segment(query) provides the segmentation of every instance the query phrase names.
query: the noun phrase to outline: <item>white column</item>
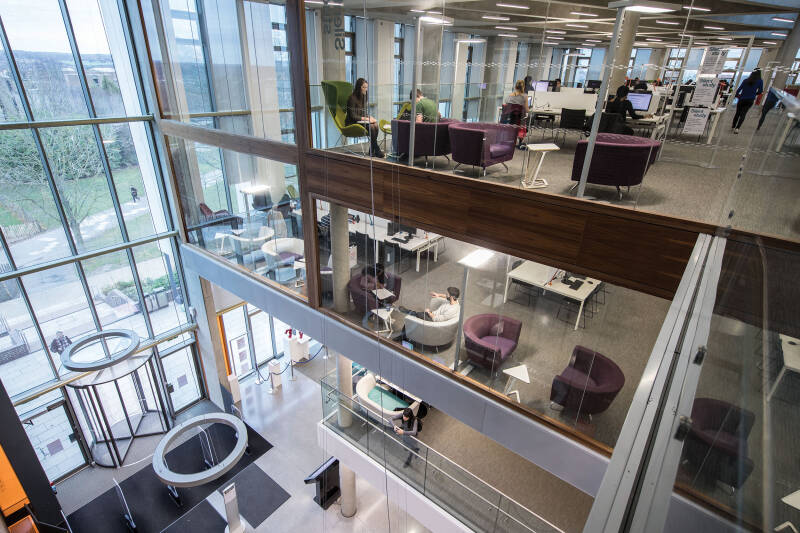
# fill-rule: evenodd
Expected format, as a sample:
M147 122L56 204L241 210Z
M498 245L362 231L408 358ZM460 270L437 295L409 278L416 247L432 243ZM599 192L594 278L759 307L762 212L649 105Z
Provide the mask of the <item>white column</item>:
M378 103L374 112L376 118L390 120L393 116L392 104L394 92L394 22L383 20L375 20L373 36L374 42L374 68L375 78L369 81L369 87L370 101Z
M800 24L795 21L795 25L781 46L777 54L776 60L778 61L778 72L775 78L774 85L777 89L784 89L787 81L789 71L800 47Z
M340 498L342 515L347 518L354 516L357 511L356 478L354 471L344 465L340 461L339 465L340 481L340 488L341 494Z
M346 313L349 308L349 296L347 286L350 279L349 252L348 208L331 202L330 207L330 228L333 277L333 296L334 310L338 313Z
M352 382L352 361L341 354L337 354L336 365L337 363L337 376L338 388L340 395L340 406L338 410L337 416L338 426L344 428L349 427L352 423L352 412L347 409L352 408L353 387Z
M624 84L628 65L640 17L639 13L631 11L626 11L624 17L617 48L614 54L616 68L613 69L610 75L609 88L609 94L614 94L618 87Z
M457 41L469 38L467 34L456 34L455 40L454 71L451 90L452 94L451 109L451 118L461 119L464 108L464 101L466 74L466 65L469 43L459 42Z

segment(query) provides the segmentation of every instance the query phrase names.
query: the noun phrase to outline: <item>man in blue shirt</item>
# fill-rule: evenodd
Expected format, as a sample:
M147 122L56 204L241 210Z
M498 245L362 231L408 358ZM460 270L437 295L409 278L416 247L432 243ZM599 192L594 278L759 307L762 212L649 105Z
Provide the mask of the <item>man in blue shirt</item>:
M735 95L738 99L737 109L733 119L732 129L735 134L739 134L739 129L743 122L747 113L754 103L757 96L763 92L763 82L761 78L761 71L756 68L750 75L738 88Z

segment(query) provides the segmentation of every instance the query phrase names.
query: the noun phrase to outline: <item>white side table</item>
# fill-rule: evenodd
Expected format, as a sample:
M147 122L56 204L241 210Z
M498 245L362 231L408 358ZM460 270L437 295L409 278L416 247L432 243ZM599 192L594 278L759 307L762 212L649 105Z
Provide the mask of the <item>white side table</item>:
M800 339L793 338L783 334L779 334L783 356L784 364L779 373L768 395L768 401L771 399L783 377L787 370L800 373Z
M503 373L509 376L503 395L510 396L515 393L518 402L521 403L519 391L515 390L511 390L515 380L518 379L529 385L530 381L527 366L524 364L503 370Z
M548 183L546 179L538 177L542 165L546 155L548 152L561 150L556 144L550 143L541 143L539 144L528 144L526 149L530 152L534 152L540 155L538 163L536 166L535 172L531 172L533 165L528 168L526 175L521 182L522 187L527 188L540 188L547 187Z
M393 321L391 315L394 309L391 307L389 308L384 308L372 309L371 313L383 321L385 329L377 331L375 333L387 333L390 337L392 333L392 325Z

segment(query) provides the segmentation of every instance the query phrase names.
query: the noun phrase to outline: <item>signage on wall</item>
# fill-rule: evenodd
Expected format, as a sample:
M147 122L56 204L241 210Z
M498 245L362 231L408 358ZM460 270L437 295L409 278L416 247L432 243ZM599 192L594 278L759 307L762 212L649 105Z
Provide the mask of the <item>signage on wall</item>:
M690 135L702 135L705 130L710 114L710 110L706 108L693 107L688 109L687 119L686 120L681 134Z
M709 76L701 75L696 81L696 85L691 102L692 105L699 106L712 107L715 99L717 87L719 81L716 76Z

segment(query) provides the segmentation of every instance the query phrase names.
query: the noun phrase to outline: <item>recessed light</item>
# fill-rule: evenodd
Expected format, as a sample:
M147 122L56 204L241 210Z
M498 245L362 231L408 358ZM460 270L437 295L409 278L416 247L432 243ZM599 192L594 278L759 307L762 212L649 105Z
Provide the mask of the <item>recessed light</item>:
M510 34L500 33L502 34L498 34L498 36L502 37L515 38L519 36L516 34Z
M504 30L517 31L518 29L517 27L507 26L503 26L497 25L499 26L495 26L495 29Z
M656 24L671 25L679 25L680 23L681 22L670 21L666 21L658 20L654 22L658 23Z
M694 6L682 6L682 9L696 11L706 12L710 12L711 10L707 8L705 8Z
M591 47L596 46L595 44L585 42L580 44L582 45L580 46Z
M528 10L530 8L527 6L519 5L515 4L501 3L496 3L497 7L516 9Z
M476 38L473 38L469 39L463 39L457 40L457 43L468 43L472 44L479 43L485 43L487 39Z
M787 35L786 33L776 32L771 32L771 35L775 36L786 37Z
M343 3L339 2L326 2L328 3L318 0L309 0L305 3L324 5L335 7L339 7L343 6Z
M654 14L672 12L677 10L679 6L676 4L669 3L653 0L617 0L609 3L607 8L616 9L622 8L629 11L641 13Z
M780 22L792 23L796 22L794 20L781 17L772 17L772 20Z
M596 14L583 12L573 11L569 13L577 16L584 16L593 17L597 17L598 15Z
M425 13L425 10L411 9L410 12L419 13ZM313 1L314 0L306 0L306 3L309 3ZM323 2L318 2L321 3ZM316 3L315 1L314 3Z
M562 34L566 34L566 31L560 30L548 29L544 31L548 32L546 33Z
M558 45L562 43L554 42L543 41L542 44L553 45Z
M427 11L428 14L437 16L441 16L442 14L441 12L433 11Z
M584 29L589 27L589 26L581 24L565 24L565 26L570 27L578 28L582 28Z
M694 36L690 34L681 33L677 34L682 37L690 38L694 37Z
M704 29L715 30L724 30L724 28L723 27L715 26L704 25L703 27Z
M499 16L488 15L484 15L483 14L482 19L488 20L509 21L510 19L509 17Z
M773 45L777 45L779 43L772 41L762 41L763 44Z
M587 39L586 42L596 43L600 43L602 42L601 40L597 40Z
M554 36L547 36L548 39L560 40L564 40L564 37Z
M654 38L647 38L644 40L648 41L653 42L662 42L662 39Z
M695 42L694 44L696 45L705 46L709 45L709 43L703 42Z
M717 37L718 40L730 41L734 40L732 38L728 37Z
M419 17L420 21L425 23L437 25L452 25L454 22L452 18L448 17L438 16L427 15Z

